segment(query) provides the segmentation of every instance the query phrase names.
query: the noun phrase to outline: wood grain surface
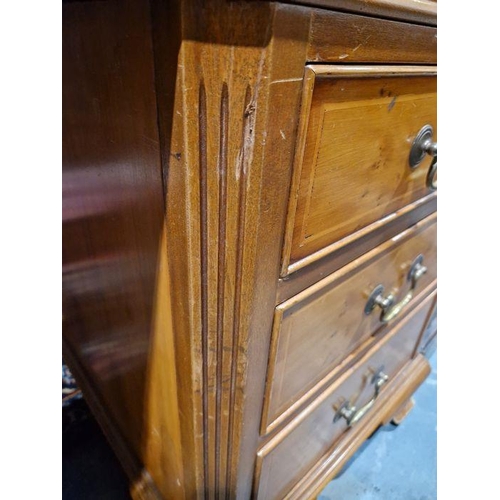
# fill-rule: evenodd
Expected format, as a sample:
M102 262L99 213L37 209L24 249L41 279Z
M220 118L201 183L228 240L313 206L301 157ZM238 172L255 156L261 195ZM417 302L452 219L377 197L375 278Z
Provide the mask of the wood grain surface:
M63 335L69 347L82 366L82 371L95 385L102 404L135 454L141 457L145 411L146 371L152 327L152 312L155 300L157 268L164 207L156 110L152 45L148 3L139 1L122 2L107 0L98 2L72 2L63 4L63 91L62 212L63 256L62 271L63 293Z
M348 427L342 418L334 424L333 420L336 410L343 401L347 400L358 408L364 405L373 395L373 387L369 382L372 376L382 367L385 374L393 378L412 357L433 299L432 295L399 324L392 333L385 337L354 366L349 370L259 451L259 459L257 467L257 493L260 498L273 499L284 498L296 483L326 454L331 450L337 440Z
M362 63L435 64L437 60L437 27L414 25L404 22L392 21L340 12L332 12L325 9L312 9L309 11L311 18L311 24L307 57L307 61L317 63L323 62L334 63Z
M344 11L357 13L365 15L373 15L393 19L397 19L433 25L437 23L437 4L436 0L285 0L285 2L314 6L339 11Z
M281 277L279 282L276 303L279 304L339 269L343 266L403 231L434 213L437 209L437 193L434 192L378 221L349 236L318 251L288 267L291 274Z
M355 67L309 66L305 78L314 78L314 88L307 87L303 99L302 116L301 135L297 146L294 179L291 195L287 240L284 257L284 267L301 259L364 228L427 195L426 176L431 158L426 158L418 168L410 169L408 160L413 139L424 125L429 124L436 130L436 85L435 70L431 68Z
M159 91L160 139L168 154L162 154L167 190L167 223L172 290L176 357L179 376L179 399L183 414L182 422L183 452L186 462L186 494L188 498L248 498L251 493L265 383L265 373L279 272L279 265L309 26L307 9L276 4L212 2L181 2L179 24L182 42L177 49L175 90ZM172 60L163 56L173 51L168 35L172 22L164 2L154 2L155 59L158 88L167 87L172 71ZM275 109L288 109L287 113L276 113Z
M362 256L388 258L387 286L399 286L407 255L397 258L383 243L428 218L436 208L436 194L419 189L420 172L397 185L397 167L406 145L401 139L416 132L409 118L392 118L434 90L425 65L436 62L436 29L424 6L413 13L408 0L398 8L384 0L372 1L369 15L274 2L228 2L224 0L105 0L63 2L63 331L65 351L86 396L130 476L132 498L226 499L271 498L288 493L296 498L308 498L342 461L328 446L336 439L344 453L351 454L375 419L347 443L344 434L318 434L297 462L297 434L327 394L331 378L264 437L261 430L270 348L274 357L279 335L272 327L277 303L287 303L285 315L310 303L342 304L342 297L364 283L354 272L360 266L372 269ZM346 177L329 170L329 161L347 156L388 164L381 186L363 167L352 175L352 186L334 199L357 220L346 222L335 216L326 192ZM411 356L408 343L420 332L420 319L406 336L391 337L389 329L405 331L436 284L427 281L411 311L380 334L381 353L392 342L402 349L389 360L391 375ZM360 383L353 366L369 352L375 354L378 337L362 342L375 325L369 322L358 353L336 376L351 388ZM282 372L298 377L297 393L323 373L312 366L300 375L295 361ZM359 148L334 148L336 123L342 123ZM354 75L362 63L378 70L385 64L405 76ZM308 137L326 138L319 164L309 157ZM418 377L410 383L397 379L400 392L387 388L399 407ZM356 131L360 123L372 140L384 142L379 158ZM329 321L320 307L306 317L317 320L323 334ZM298 191L313 208L288 209ZM323 105L330 115L321 129L314 116ZM306 151L308 160L294 166L297 143ZM329 274L339 288L334 300L324 280ZM253 490L257 460L263 475L258 490ZM372 212L374 197L385 194L380 212ZM285 395L273 412L278 413L296 395ZM318 180L312 191L301 171ZM350 275L340 271L356 259ZM381 17L399 18L398 10L405 13L405 22ZM371 185L365 206L361 194ZM396 411L391 398L383 407ZM362 123L358 109L371 118ZM311 107L311 125L303 103ZM420 118L432 115L430 104ZM345 354L352 348L346 343L341 348ZM325 357L325 366L338 362ZM334 89L343 85L342 98ZM292 245L295 226L299 236ZM341 1L329 6L342 9Z
M399 302L412 286L407 277L410 266L418 255L422 255L427 271L418 282L416 295L423 292L437 278L437 264L436 259L437 239L436 214L398 235L331 275L283 303L276 310L267 380L268 388L263 420L264 427L268 425L313 387L331 380L330 373L360 345L385 325L380 320L380 310L376 309L369 315L365 314L364 309L369 295L376 285L382 284L385 289L384 294L393 293Z
M407 363L394 379L381 394L370 413L370 418L364 419L354 428L342 435L335 447L316 464L286 496L286 500L315 499L326 485L336 476L359 448L373 433L379 426L387 424L396 410L410 397L430 373L430 367L428 361L422 355L418 355Z

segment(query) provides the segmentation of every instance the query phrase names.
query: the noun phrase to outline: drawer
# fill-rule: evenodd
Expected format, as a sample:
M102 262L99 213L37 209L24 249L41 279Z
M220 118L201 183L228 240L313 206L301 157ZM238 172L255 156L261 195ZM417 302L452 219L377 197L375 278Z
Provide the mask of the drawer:
M432 160L431 155L425 155L417 167L411 168L409 158L413 142L423 126L430 125L433 129L432 141L436 141L436 99L437 81L435 67L337 67L333 65L311 65L306 68L300 127L297 143L284 252L283 276L384 225L386 216L400 217L427 198L435 197L435 192L428 185L427 176Z
M419 351L429 357L432 355L436 347L437 325L437 296L432 311L430 315L425 329L420 342Z
M387 382L391 381L408 360L413 357L417 344L430 310L433 304L434 294L431 294L409 314L387 335L361 358L358 363L325 391L294 420L258 451L255 483L257 498L268 499L283 499L290 490L320 459L332 451L338 438L349 428L344 418L334 421L337 410L347 401L358 409L366 405L374 395L375 375L381 371L387 376ZM371 418L369 409L364 418ZM379 390L384 391L384 386Z
M436 278L436 212L428 217L324 279L278 306L275 312L262 423L262 433L268 432L333 379L344 365L350 362L349 355L374 334L387 328L381 317L381 310L377 306L369 315L365 310L370 294L379 284L385 288L382 295L393 294L395 304L408 297L408 292L413 288L413 281L409 279L410 268L419 255L423 257L422 263L428 270L415 283L412 300L400 311L402 316L429 286L434 286Z

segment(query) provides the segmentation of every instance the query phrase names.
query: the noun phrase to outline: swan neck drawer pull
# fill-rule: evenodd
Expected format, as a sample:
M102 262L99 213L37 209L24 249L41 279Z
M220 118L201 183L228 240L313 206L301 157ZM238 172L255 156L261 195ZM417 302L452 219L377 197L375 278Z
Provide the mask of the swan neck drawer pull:
M384 286L380 284L375 287L371 293L365 306L364 312L367 315L371 314L375 307L379 307L382 310L380 319L383 323L387 323L399 315L412 299L414 295L418 280L427 272L427 268L422 264L424 256L420 255L413 261L406 279L412 283L410 289L400 302L394 304L395 300L395 296L391 293L385 297L383 296Z
M348 426L351 427L362 419L368 412L374 404L379 395L382 386L387 382L389 377L382 371L383 367L372 377L372 383L375 387L374 394L370 400L365 405L358 409L348 401L345 401L338 409L335 414L333 421L334 423L342 418L346 421Z
M427 187L433 191L437 190L437 156L432 162L429 168L426 181L427 185Z

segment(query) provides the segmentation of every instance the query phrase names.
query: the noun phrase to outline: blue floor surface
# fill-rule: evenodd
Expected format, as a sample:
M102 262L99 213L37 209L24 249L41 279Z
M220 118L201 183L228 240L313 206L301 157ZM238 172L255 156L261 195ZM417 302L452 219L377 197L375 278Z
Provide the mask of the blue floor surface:
M328 484L317 500L435 500L437 496L437 471L436 461L437 441L436 437L437 423L437 364L436 353L429 359L433 371L414 395L415 405L410 413L399 426L388 425L380 428L361 448L346 465L340 475Z

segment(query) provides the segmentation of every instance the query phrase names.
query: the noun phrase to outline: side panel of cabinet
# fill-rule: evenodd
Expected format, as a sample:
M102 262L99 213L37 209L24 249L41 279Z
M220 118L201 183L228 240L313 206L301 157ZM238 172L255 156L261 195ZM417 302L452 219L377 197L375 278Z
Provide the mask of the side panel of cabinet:
M63 253L62 272L63 294L63 342L66 361L74 372L86 398L130 477L133 490L155 492L149 473L159 479L158 486L172 498L182 498L182 475L173 337L170 313L170 288L164 224L164 200L157 121L152 39L149 2L145 0L105 0L93 2L63 2L63 143L62 160L63 188L62 211ZM141 473L144 465L150 470L147 474Z

